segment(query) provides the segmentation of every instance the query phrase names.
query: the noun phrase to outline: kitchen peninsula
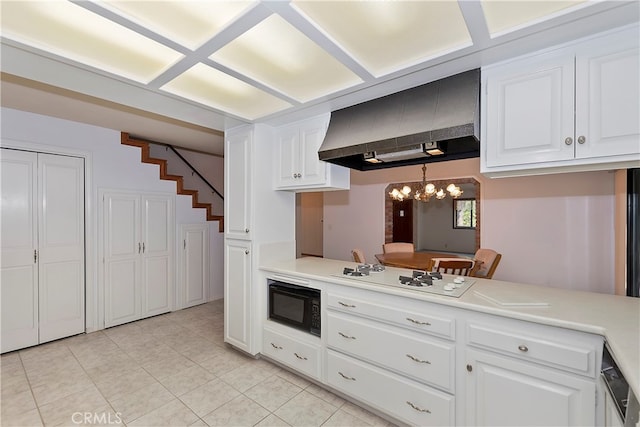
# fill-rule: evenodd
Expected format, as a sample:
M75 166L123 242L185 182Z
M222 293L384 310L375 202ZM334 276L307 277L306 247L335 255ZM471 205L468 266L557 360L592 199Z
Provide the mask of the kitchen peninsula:
M437 295L397 284L383 285L380 279L364 280L342 276L343 269L356 267L355 263L317 258L302 258L288 261L263 262L260 267L265 279L262 300L262 331L253 331L262 336L262 354L312 378L330 388L380 411L393 419L416 425L481 425L493 423L591 425L603 423L605 409L599 376L604 339L609 346L636 396L640 395L640 299L527 285L479 278L459 297ZM321 337L310 336L267 319L267 277L321 290ZM387 267L385 274L412 275L410 270ZM295 359L289 361L284 354L295 346ZM306 362L313 360L313 366L301 368ZM446 275L442 281L452 281Z

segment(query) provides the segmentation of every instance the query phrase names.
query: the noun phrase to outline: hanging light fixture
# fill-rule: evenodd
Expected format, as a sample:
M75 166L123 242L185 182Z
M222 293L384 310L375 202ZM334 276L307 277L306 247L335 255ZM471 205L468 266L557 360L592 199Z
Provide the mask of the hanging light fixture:
M395 200L402 201L412 197L416 200L427 202L433 197L437 199L444 199L447 194L443 188L437 188L435 184L426 182L426 164L424 164L422 168L423 177L421 185L413 189L410 186L406 185L401 189L394 188L389 194L390 197ZM461 188L452 183L445 188L451 198L458 198L463 192ZM411 196L412 190L414 194Z

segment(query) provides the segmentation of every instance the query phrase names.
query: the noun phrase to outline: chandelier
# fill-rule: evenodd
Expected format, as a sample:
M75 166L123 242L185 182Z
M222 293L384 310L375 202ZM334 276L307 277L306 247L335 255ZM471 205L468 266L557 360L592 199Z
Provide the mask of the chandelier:
M437 199L444 199L447 194L443 188L438 188L432 183L427 183L426 178L426 164L424 164L422 168L423 177L421 185L413 189L410 186L406 185L401 189L394 188L389 194L390 197L395 200L402 201L412 197L413 199L424 202L428 202L433 196ZM458 198L463 192L459 187L452 183L445 188L451 198ZM412 190L414 194L411 196Z

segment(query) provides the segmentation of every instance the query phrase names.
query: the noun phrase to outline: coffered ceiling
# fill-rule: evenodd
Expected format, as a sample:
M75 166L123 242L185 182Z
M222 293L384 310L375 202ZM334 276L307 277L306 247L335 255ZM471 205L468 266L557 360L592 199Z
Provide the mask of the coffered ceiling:
M283 123L313 114L335 110L550 45L638 21L638 1L505 1L483 0L409 1L118 1L5 1L1 1L2 105L70 119L130 132L135 135L222 155L222 131L243 122Z

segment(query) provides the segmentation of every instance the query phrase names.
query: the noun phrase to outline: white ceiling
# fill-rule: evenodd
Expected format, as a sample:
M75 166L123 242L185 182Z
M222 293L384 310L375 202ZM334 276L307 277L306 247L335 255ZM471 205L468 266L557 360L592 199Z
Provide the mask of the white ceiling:
M339 109L544 47L638 21L639 1L505 1L483 0L408 1L125 1L1 1L2 105L83 122L127 132L141 137L214 154L223 154L222 131L238 124L261 122L280 124L310 115Z

